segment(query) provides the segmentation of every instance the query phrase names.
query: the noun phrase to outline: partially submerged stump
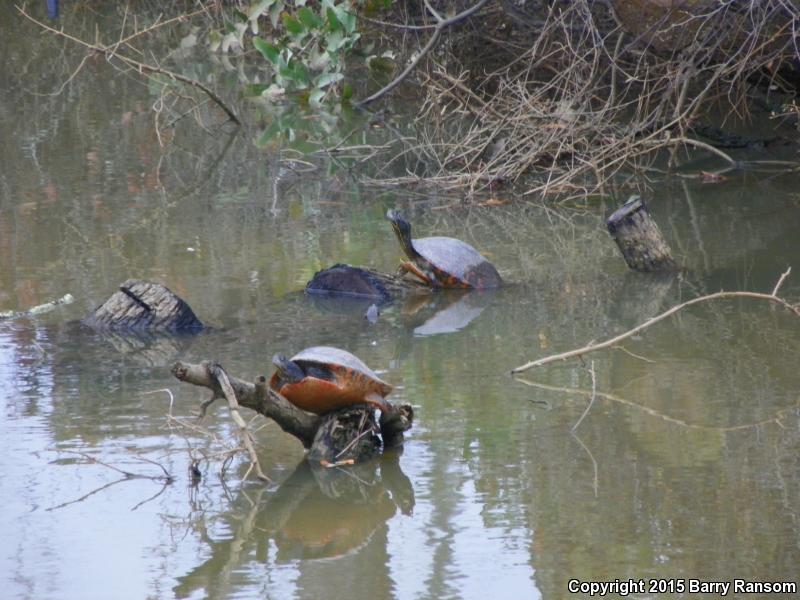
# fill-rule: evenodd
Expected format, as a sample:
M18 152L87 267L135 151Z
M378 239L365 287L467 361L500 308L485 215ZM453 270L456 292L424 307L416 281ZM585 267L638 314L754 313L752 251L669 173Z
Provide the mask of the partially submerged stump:
M410 292L423 290L428 288L421 284L401 277L380 272L373 269L358 267L340 263L317 272L304 289L307 294L318 296L337 296L369 299L379 304L385 304L397 299Z
M613 213L607 221L608 231L617 244L630 269L644 272L673 271L678 268L672 256L671 249L662 234L657 224L650 215L643 200L638 196L632 196L624 205Z
M253 384L228 376L232 388L239 404L272 419L286 432L297 438L309 451L307 456L310 461L325 464L345 461L360 462L375 456L381 449L402 445L405 431L411 428L413 421L413 408L407 404L398 406L389 404L390 410L382 413L377 423L372 409L366 406L353 406L320 416L303 411L269 388L266 378L262 376ZM222 388L214 374L218 369L215 364L205 361L199 364L177 363L172 367L172 374L181 381L209 388L214 394L213 398L223 396Z
M83 323L95 329L104 330L140 332L144 331L178 333L197 333L203 329L203 324L196 316L188 304L164 285L130 278L120 286L118 291L113 294L89 316L85 318Z

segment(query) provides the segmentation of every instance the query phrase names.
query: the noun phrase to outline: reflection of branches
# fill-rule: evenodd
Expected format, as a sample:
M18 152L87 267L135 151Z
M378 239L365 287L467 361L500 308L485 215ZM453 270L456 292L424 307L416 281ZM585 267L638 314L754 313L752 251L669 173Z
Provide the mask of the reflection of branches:
M549 356L533 361L512 369L511 374L520 373L529 369L551 363L581 356L588 353L614 346L623 340L628 338L676 313L682 309L701 302L718 299L741 298L748 298L766 300L784 307L795 315L800 317L800 308L777 296L780 287L791 272L791 267L781 276L770 294L744 291L730 292L723 291L695 298L673 307L657 316L652 318L628 331L601 343L591 343L581 348L558 354Z
M219 384L225 399L227 400L230 413L232 418L239 428L239 432L244 446L250 458L250 465L244 477L245 480L253 468L257 477L263 481L270 482L270 480L262 471L254 445L254 439L247 425L239 411L239 404L236 397L236 394L231 384L227 374L220 365L214 364L211 369Z
M577 421L571 428L570 433L587 453L592 461L594 477L593 482L594 497L598 497L598 465L592 453L586 445L576 433L578 427L587 415L597 398L596 387L596 373L594 367L594 361L592 361L589 370L591 375L592 387L590 400L586 408Z
M532 381L518 376L515 380L526 385L540 389L575 395L594 397L594 396L635 408L669 423L692 429L725 432L746 430L769 424L775 424L782 427L781 421L784 414L800 407L800 402L788 407L778 410L773 417L750 423L731 426L716 426L691 423L679 418L672 417L654 409L613 394L580 388L576 388L557 386Z
M131 510L135 510L145 503L150 501L157 497L174 481L174 477L168 472L164 466L157 462L143 457L135 456L134 458L142 462L146 462L158 466L162 471L164 475L152 475L130 472L110 464L104 462L86 453L78 451L66 450L63 449L58 452L64 452L81 456L89 462L103 466L116 472L123 476L119 479L103 485L89 492L78 498L46 509L48 511L53 511L74 504L79 503L94 495L120 483L136 479L146 479L161 482L163 485L161 490L151 497L144 500L135 505Z
M217 94L201 82L191 78L157 66L150 65L121 54L117 50L119 45L135 37L155 28L180 19L181 18L172 19L162 23L158 23L145 30L140 31L120 40L112 45L93 44L60 30L54 28L36 19L26 12L24 7L16 6L17 11L23 16L45 30L74 42L92 51L101 53L108 59L116 58L128 66L140 72L163 75L173 80L195 87L203 92L223 110L234 123L240 124L238 117Z
M577 429L590 410L596 399L596 375L594 367L594 361L592 361L589 369L591 376L592 385L591 394L590 400L586 408L578 420L571 429L571 432L574 433Z
M573 429L570 432L573 437L586 452L589 456L593 466L593 489L595 498L598 498L599 480L599 471L597 462L593 454L590 450Z

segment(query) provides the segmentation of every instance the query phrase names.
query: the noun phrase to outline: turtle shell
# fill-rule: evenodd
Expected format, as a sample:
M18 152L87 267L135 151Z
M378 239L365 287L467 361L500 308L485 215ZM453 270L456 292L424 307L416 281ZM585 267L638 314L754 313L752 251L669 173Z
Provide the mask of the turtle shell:
M376 395L383 399L393 390L392 386L382 380L361 360L349 352L333 347L318 346L304 349L290 359L303 370L305 376L300 382L288 382L283 380L277 371L270 380L270 387L282 395L293 404L306 411L318 414L322 414L352 405L369 402L368 396Z
M502 280L495 267L472 246L458 239L447 237L428 237L411 240L412 245L418 254L427 261L433 269L438 284L444 287L470 287L480 289L496 288L502 286Z

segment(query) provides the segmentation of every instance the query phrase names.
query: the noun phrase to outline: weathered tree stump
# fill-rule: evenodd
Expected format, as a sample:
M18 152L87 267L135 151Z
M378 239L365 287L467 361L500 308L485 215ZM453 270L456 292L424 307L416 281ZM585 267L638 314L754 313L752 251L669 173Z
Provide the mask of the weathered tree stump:
M196 316L188 304L166 287L160 284L134 279L129 279L122 284L117 292L113 294L89 316L84 319L83 323L95 329L104 330L139 332L145 331L177 333L197 333L203 329L203 324Z
M607 221L608 231L617 244L630 269L644 272L671 271L676 270L677 266L672 256L671 249L662 234L657 224L650 215L643 200L638 196L632 196L626 203L612 214Z
M302 410L268 387L266 378L261 376L253 384L228 376L239 405L255 411L273 420L286 432L297 438L309 451L307 455L308 460L317 463L333 463L350 460L357 462L367 460L379 453L381 449L403 445L404 433L413 425L413 409L407 404L397 406L389 403L390 410L381 413L380 421L376 423L373 409L366 406L353 406L320 416ZM176 363L172 368L172 374L181 381L209 388L214 393L214 397L224 395L214 374L214 365L207 361L198 364Z

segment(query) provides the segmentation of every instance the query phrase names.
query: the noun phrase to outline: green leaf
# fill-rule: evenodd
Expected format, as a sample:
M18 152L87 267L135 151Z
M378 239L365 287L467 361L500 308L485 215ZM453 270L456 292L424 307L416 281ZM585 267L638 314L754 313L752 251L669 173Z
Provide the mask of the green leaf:
M326 8L326 15L329 27L333 31L342 30L343 27L337 16L336 12L330 7Z
M327 34L325 38L326 44L326 49L330 52L335 52L344 46L347 40L346 39L343 32L340 30L336 30Z
M319 29L324 25L324 21L310 9L306 7L301 7L297 13L297 17L301 23L302 23L309 29Z
M346 31L351 34L355 31L357 23L356 15L344 10L338 12L337 16L344 26Z
M320 89L332 84L336 83L344 78L343 74L339 72L335 72L331 73L326 73L321 75L317 78L315 82L315 86Z
M278 47L258 37L253 37L253 46L261 53L263 57L273 64L277 64L278 60L280 57L280 51Z
M267 11L276 0L259 0L252 3L250 7L247 11L247 15L250 20L256 19L266 13Z
M237 9L234 9L233 12L234 16L241 22L243 23L247 23L249 19L248 20L248 15L241 11Z
M321 102L325 95L325 90L318 89L315 90L309 95L308 102L312 107L319 107L321 104Z
M294 36L298 36L304 34L306 30L302 24L296 19L290 15L284 14L282 18L283 24L286 29L290 34Z
M250 97L257 97L261 95L269 86L266 84L246 84L244 88L244 92L245 96Z
M279 73L281 76L294 82L295 82L296 86L301 88L307 86L309 82L309 76L306 67L300 63L291 63L280 68Z
M258 139L255 143L258 148L263 148L269 145L272 140L279 136L282 130L279 121L276 120L271 123Z
M284 3L282 1L278 1L270 7L269 11L269 15L271 23L273 28L277 28L277 26L279 19L284 7Z
M331 63L331 55L327 52L321 52L318 47L315 46L312 50L309 57L306 61L306 63L311 70L318 71L326 70Z
M352 86L348 83L344 83L342 87L342 91L341 96L343 102L349 101L353 95L353 90Z

